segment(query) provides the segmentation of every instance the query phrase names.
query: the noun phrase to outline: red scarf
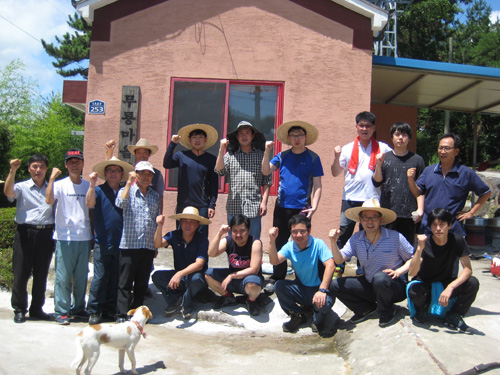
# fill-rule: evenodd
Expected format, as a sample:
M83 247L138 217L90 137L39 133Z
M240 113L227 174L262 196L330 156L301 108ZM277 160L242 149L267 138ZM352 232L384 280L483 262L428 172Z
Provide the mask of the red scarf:
M358 166L359 160L359 136L357 136L354 141L353 149L352 152L348 167L349 173L355 174ZM373 136L371 139L371 146L372 144L370 158L368 169L374 170L376 165L376 156L380 150L379 145L376 139Z

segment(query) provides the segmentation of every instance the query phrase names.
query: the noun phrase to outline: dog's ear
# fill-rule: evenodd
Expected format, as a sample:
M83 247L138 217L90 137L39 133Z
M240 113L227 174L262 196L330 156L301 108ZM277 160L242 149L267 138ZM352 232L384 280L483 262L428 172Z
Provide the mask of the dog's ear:
M129 311L128 311L127 315L130 316L134 315L137 310L137 308Z

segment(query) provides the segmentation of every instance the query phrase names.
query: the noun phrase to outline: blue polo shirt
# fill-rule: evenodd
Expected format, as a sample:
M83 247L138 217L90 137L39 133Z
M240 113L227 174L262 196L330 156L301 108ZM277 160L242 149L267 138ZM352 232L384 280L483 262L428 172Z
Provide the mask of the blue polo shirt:
M425 197L425 205L421 228L421 232L428 234L432 233L427 217L434 208L443 208L448 210L455 216L463 209L470 191L474 192L477 196L481 196L489 192L490 188L486 185L474 171L463 165L456 163L444 178L443 176L440 163L426 167L416 182L417 185ZM451 231L465 236L466 234L461 222L457 220L452 225Z
M208 267L208 247L209 243L207 238L202 235L198 230L192 239L187 245L182 238L182 230L175 230L167 233L163 238L167 241L168 245L172 246L174 258L174 270L179 271L184 269L195 262L199 258L205 259L204 267L202 271L205 272Z
M322 264L333 257L332 253L323 240L310 236L309 237L307 247L303 250L296 246L294 241L289 241L283 246L279 252L281 254L291 261L294 270L298 278L303 285L311 287L316 287L320 285L322 280L319 277L318 264L321 260Z
M123 209L116 207L115 202L117 193L106 183L95 187L95 191L96 197L96 201L94 209L94 222L95 240L103 250L105 249L118 248L120 243L123 226Z

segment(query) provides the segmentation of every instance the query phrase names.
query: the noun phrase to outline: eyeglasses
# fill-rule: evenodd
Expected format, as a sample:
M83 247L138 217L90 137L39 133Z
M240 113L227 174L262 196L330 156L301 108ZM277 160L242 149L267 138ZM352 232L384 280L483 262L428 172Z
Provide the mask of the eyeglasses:
M446 151L446 152L450 151L456 147L443 146L439 146L438 149L440 151Z
M305 136L307 134L302 133L300 134L289 134L288 136L292 138L300 138Z
M382 217L380 216L361 216L360 219L366 222L370 222L368 221L374 222L380 219Z
M305 229L294 229L296 230L292 230L291 233L293 235L299 235L297 234L305 235L308 231Z

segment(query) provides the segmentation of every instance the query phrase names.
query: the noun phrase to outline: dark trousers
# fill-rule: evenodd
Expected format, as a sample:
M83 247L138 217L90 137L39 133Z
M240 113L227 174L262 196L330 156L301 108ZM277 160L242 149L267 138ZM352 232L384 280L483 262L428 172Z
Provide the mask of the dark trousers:
M187 276L182 277L180 285L177 289L172 289L168 287L168 285L171 279L177 272L176 270L167 270L163 271L157 271L152 275L152 280L155 285L162 293L167 303L167 307L171 307L174 306L178 299L182 297L182 305L184 312L191 312L193 308L193 299L200 291L207 288L207 284L203 272L195 272Z
M29 312L36 314L42 311L45 300L46 282L50 264L55 247L55 243L52 238L53 234L53 228L37 229L29 228L22 225L18 225L16 230L13 247L13 285L11 303L15 313L27 313L28 299L27 285L31 274L33 274L32 297Z
M473 276L453 290L451 297L452 298L458 297L450 311L454 311L458 313L462 316L466 315L475 299L479 288L479 283L478 279ZM431 300L432 283L423 282L421 283L416 283L412 284L408 292L409 297L417 309L425 309L429 307Z
M354 277L344 277L333 280L330 286L330 290L333 296L337 298L356 314L361 314L369 310L376 302L378 312L382 314L393 311L393 303L403 301L406 297L406 283L401 278L393 279L384 272L377 272L370 284L364 276Z
M87 308L88 312L92 314L99 314L106 312L113 315L116 311L118 289L120 257L120 251L118 247L103 249L97 242L94 247L93 257L94 271L94 275L91 284Z
M356 224L356 222L347 218L344 213L347 209L355 207L361 207L363 203L362 201L357 201L343 200L341 206L340 229L340 234L337 243L339 249L342 249L353 234ZM361 223L359 223L359 230L363 230Z
M403 235L411 245L414 245L415 239L415 229L416 225L412 218L397 218L394 222L384 225L388 229L395 230Z
M273 227L276 227L280 230L276 239L276 248L278 252L287 242L290 236L290 231L288 225L288 221L294 216L300 213L302 209L296 209L282 208L276 203L273 216ZM285 279L287 270L287 263L286 261L274 266L273 267L273 274L270 278L275 281Z
M325 305L321 308L317 308L317 306L313 304L312 300L316 292L318 292L319 286L313 287L309 287L304 285L297 279L293 280L281 280L276 282L275 287L275 292L281 307L288 315L292 312L301 313L305 307L314 307L314 313L313 320L316 325L322 324L327 314L331 313L335 300L329 295L327 295Z
M133 309L143 305L144 298L147 288L155 254L155 251L147 249L120 249L120 271L118 292L117 309L119 315L125 317L130 309Z

